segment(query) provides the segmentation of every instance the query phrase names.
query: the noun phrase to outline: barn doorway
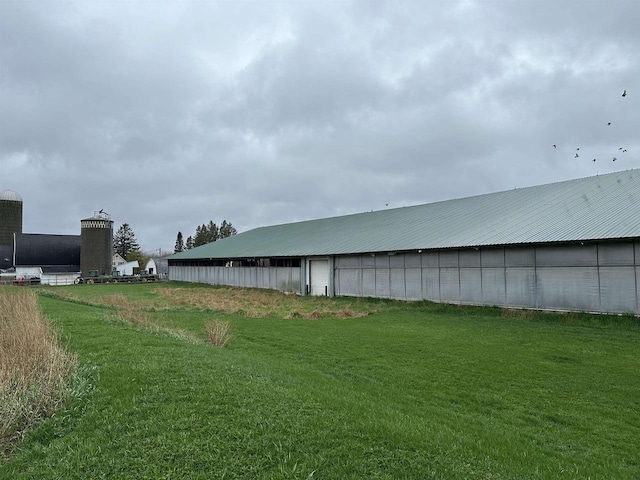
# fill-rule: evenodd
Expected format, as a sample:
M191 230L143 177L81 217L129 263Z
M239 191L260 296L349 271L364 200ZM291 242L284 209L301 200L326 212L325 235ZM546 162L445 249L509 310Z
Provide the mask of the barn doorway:
M328 260L324 259L324 260L309 260L310 291L310 295L315 296L328 296L329 276L329 269Z

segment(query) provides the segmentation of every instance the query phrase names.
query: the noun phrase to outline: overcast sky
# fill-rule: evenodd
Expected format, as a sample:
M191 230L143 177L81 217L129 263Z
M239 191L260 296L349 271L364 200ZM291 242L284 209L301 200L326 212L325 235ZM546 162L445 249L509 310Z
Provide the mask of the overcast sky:
M201 223L229 221L241 232L260 226L426 203L640 167L640 4L637 0L399 1L220 1L114 0L108 1L0 0L0 190L15 190L24 198L24 233L80 234L80 220L101 209L110 213L117 229L123 222L131 225L143 250L173 249L178 230L187 238Z

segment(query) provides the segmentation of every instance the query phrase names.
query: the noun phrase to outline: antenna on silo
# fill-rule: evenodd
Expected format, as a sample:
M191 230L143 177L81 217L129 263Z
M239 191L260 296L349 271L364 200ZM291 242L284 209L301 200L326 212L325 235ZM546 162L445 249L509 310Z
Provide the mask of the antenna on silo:
M103 210L105 209L100 209L98 212L94 211L94 216L95 218L99 218L107 220L110 220L111 218L110 214L109 214Z

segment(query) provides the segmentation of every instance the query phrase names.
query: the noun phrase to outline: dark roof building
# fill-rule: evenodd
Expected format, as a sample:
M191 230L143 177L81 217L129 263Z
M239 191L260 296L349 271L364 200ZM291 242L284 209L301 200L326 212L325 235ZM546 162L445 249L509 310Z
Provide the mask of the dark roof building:
M41 267L44 273L68 273L80 271L80 235L24 234L15 234L15 265L22 267Z

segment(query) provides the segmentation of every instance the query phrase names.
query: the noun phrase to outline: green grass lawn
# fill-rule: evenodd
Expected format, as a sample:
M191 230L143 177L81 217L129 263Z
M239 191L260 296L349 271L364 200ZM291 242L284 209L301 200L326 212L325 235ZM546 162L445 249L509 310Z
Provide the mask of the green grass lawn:
M236 308L196 306L174 298L168 303L166 288L197 295L238 296L238 290L176 284L78 286L46 290L39 303L79 359L91 388L31 434L0 468L0 479L65 478L340 479L517 478L624 479L640 478L640 328L638 318L513 312L491 309L360 299L314 299L251 291L241 293L261 295L262 315L252 306L250 318ZM204 323L213 319L229 320L234 336L225 348L215 348L205 342ZM117 320L113 304L104 299L115 294L138 306L149 323L135 325ZM343 312L373 313L344 318ZM284 318L294 310L305 318Z

